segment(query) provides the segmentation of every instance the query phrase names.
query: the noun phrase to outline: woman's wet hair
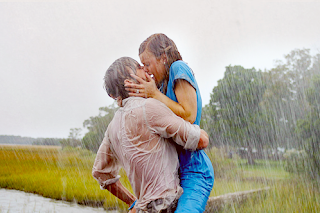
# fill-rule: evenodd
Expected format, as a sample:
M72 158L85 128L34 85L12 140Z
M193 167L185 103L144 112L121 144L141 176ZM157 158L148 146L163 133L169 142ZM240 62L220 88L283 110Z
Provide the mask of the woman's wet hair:
M167 57L167 61L166 68L169 72L169 69L172 63L178 60L182 60L182 57L177 48L174 42L164 34L160 33L158 33L152 35L142 42L139 49L139 55L140 55L146 50L147 50L153 54L157 59L161 59L161 56L162 58L164 53Z
M132 80L136 82L136 80L132 78L130 74L132 73L136 74L136 70L140 65L137 61L129 57L121 57L112 63L112 64L107 70L104 77L104 87L107 92L109 96L115 98L120 97L124 99L129 97L128 91L125 90L124 83L125 80L128 79Z

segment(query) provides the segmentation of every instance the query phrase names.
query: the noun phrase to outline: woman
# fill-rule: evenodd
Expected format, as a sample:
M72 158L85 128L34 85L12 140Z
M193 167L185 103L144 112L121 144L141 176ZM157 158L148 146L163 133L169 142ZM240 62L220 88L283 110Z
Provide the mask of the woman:
M200 125L202 105L201 95L192 70L183 60L174 42L163 34L153 34L140 45L139 52L140 61L144 64L144 70L148 73L146 81L137 76L132 76L140 82L137 84L129 80L125 80L125 85L130 96L154 98L160 101L170 108L175 114L192 123ZM214 175L212 165L207 155L203 150L199 150L192 152L177 146L180 166L179 171L180 179L180 183L184 191L183 195L179 198L178 206L176 212L187 213L204 212L206 204L213 186L214 180ZM154 75L152 78L149 75Z

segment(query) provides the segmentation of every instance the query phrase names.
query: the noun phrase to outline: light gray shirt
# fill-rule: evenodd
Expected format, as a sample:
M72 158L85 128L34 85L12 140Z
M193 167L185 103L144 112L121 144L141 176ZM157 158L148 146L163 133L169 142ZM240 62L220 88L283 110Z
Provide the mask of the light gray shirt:
M161 198L165 201L164 205L169 206L174 200L179 198L183 191L179 184L178 170L179 164L177 153L173 141L187 149L192 150L196 150L200 137L200 129L198 125L191 124L174 114L169 108L159 101L151 98L147 99L136 97L131 97L123 100L123 106L116 112L114 117L108 127L101 145L100 145L93 168L93 172L98 173L95 177L102 188L117 181L120 177L118 174L121 167L125 170L134 191L135 195L138 199L135 206L142 210L152 201ZM107 174L108 178L101 178Z

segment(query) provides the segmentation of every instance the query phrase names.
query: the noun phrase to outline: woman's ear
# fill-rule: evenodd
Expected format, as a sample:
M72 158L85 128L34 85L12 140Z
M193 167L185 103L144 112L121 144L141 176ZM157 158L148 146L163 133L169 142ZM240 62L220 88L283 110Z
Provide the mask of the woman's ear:
M165 53L161 55L161 57L160 62L164 64L167 64L167 57Z

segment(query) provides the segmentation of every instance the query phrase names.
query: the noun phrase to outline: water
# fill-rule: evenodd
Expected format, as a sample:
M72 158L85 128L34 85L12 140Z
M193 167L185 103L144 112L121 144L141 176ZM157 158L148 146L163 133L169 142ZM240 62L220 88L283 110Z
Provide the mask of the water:
M43 197L35 194L22 192L17 190L0 189L0 213L57 213L55 212L62 213L106 213L107 211L102 208L97 208L82 206L75 203L71 203L63 201L59 201L52 199ZM108 213L117 213L117 211L108 211Z

